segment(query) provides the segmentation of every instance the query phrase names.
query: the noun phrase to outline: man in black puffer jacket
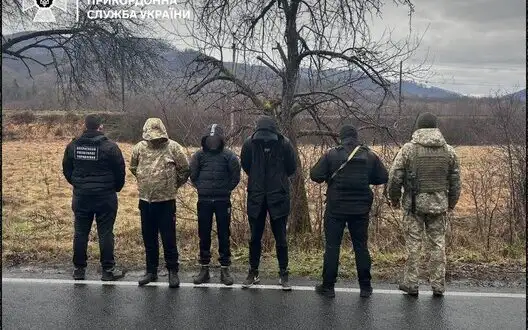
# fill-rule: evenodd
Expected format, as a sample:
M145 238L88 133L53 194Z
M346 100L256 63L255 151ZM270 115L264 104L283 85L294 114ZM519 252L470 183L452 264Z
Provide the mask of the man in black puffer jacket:
M369 214L373 200L373 194L369 185L380 185L388 182L388 172L377 155L368 148L359 144L357 132L353 126L345 125L340 132L341 145L326 152L311 170L310 175L312 180L318 183L326 182L328 185L324 228L326 241L323 271L323 284L316 287L317 292L329 297L335 297L334 285L337 277L340 248L344 229L347 224L354 248L361 297L369 297L372 292L370 271L371 267L371 260L367 244L368 236Z
M230 199L232 190L237 186L240 180L240 164L237 156L231 151L224 147L224 138L223 129L217 124L211 124L201 141L202 149L193 154L190 163L191 172L190 177L191 181L198 191L198 226L200 241L200 257L201 271L194 279L195 284L207 283L210 279L209 266L211 255L210 249L211 243L212 219L214 214L216 219L219 248L219 260L221 267L221 282L226 285L233 285L233 279L229 272L230 260L230 234L231 204Z
M291 290L288 280L288 249L286 231L288 218L290 211L290 178L296 171L296 157L294 149L289 140L278 132L277 125L273 118L265 116L257 120L256 131L244 142L241 152L241 160L242 168L248 176L247 197L247 212L251 233L251 237L249 249L250 267L248 275L242 287L249 287L259 282L258 270L261 253L261 242L267 216L269 212L271 227L276 243L276 252L279 265L280 283L285 291Z
M124 272L115 268L114 253L114 238L113 229L118 207L117 193L123 188L125 181L125 163L121 151L117 145L106 137L102 131L102 119L96 115L88 115L85 120L85 131L80 137L73 140L66 148L63 160L63 173L66 179L73 187L73 195L72 206L75 216L75 224L73 262L75 268L73 275L74 279L81 280L85 278L85 269L87 265L87 247L90 230L95 216L99 238L100 258L103 273L102 280L109 281L124 277Z

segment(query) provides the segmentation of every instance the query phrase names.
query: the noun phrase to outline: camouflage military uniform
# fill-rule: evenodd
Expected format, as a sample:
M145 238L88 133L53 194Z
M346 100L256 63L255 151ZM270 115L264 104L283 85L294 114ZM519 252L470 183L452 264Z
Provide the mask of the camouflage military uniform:
M146 257L146 268L147 274L139 282L141 286L157 278L159 258L159 244L158 235L162 240L166 267L169 271L169 287L179 287L179 280L176 274L179 270L178 253L176 242L176 197L177 189L187 181L190 173L189 163L182 147L177 143L169 139L165 127L159 118L151 118L146 121L143 130L143 141L134 146L131 159L130 169L137 179L139 194L139 206L141 218L141 227Z
M139 198L147 202L157 202L170 200L174 199L178 188L187 182L190 172L188 160L184 151L181 145L174 141L169 139L165 127L160 119L156 118L151 118L146 121L143 130L143 138L144 140L135 145L133 149L130 166L130 170L137 180L139 193ZM151 141L160 139L166 140L157 145Z
M453 209L457 203L459 198L461 187L458 159L453 148L446 143L442 134L437 128L425 128L416 130L412 137L412 141L404 145L397 155L390 170L387 190L388 196L393 204L398 204L402 195L401 189L404 188L402 206L405 212L404 221L407 258L404 274L403 284L412 287L418 287L418 265L422 244L422 235L425 229L426 239L426 246L430 253L430 283L434 290L442 292L445 290L445 267L446 261L445 250L446 212ZM414 211L412 207L412 194L408 182L408 177L419 148L426 150L444 150L446 160L445 179L445 190L423 192L419 190L415 196ZM436 182L437 186L444 184L444 182ZM428 179L426 178L417 178L417 181Z

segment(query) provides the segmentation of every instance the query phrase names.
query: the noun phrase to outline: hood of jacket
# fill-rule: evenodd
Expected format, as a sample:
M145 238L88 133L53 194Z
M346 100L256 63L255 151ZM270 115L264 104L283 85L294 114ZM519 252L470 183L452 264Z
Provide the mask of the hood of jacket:
M143 127L143 134L142 136L145 141L149 142L153 140L163 139L166 141L169 139L166 128L161 119L157 118L150 118L146 120L146 121Z
M206 151L209 149L206 145L206 138L210 136L216 136L220 137L221 141L221 144L218 150L223 150L225 143L225 137L223 128L220 125L216 124L212 124L210 125L209 125L201 140L201 145L204 151Z
M265 142L272 141L277 141L281 135L280 134L277 127L277 124L274 118L268 116L264 116L259 118L256 124L256 130L252 137L253 140L261 140Z
M438 147L445 146L446 142L442 134L438 128L425 128L423 129L418 129L413 133L411 142L422 145L426 147Z

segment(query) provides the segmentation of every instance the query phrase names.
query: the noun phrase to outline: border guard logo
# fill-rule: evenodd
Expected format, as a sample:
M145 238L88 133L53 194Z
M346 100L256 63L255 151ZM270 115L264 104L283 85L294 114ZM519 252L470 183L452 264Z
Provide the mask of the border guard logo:
M56 8L61 10L65 12L67 11L67 0L23 0L23 13L36 6L37 10L33 22L45 22L52 23L56 22L52 9Z

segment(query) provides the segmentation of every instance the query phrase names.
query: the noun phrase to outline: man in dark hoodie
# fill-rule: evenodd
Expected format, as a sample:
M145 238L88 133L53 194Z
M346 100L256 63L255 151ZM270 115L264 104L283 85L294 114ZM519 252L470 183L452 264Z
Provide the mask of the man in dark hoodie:
M231 204L230 199L232 190L237 186L240 180L240 163L237 156L231 151L225 148L224 133L222 127L217 124L211 124L201 141L202 149L193 154L190 163L190 178L193 185L197 188L198 194L197 210L198 214L198 228L200 240L200 257L201 271L194 279L194 284L208 283L210 279L209 266L211 255L211 235L213 215L215 215L217 227L219 255L219 260L221 267L221 282L226 285L232 285L234 281L229 272L230 261L230 234Z
M368 236L369 214L373 200L373 194L369 185L380 185L388 182L388 173L378 156L368 148L359 144L357 131L352 125L344 125L340 131L341 145L331 149L324 154L311 170L310 175L312 180L318 183L326 182L328 186L324 228L326 241L323 271L323 283L316 287L316 292L327 297L335 297L334 286L337 278L340 248L345 226L348 225L354 249L361 297L369 297L372 293L370 268L371 270L371 260L367 244Z
M286 233L287 221L290 210L290 182L289 177L295 173L296 167L296 157L294 149L289 140L278 132L277 125L273 118L265 116L257 120L256 131L244 142L241 152L241 160L242 168L248 176L247 197L247 212L251 233L251 237L249 249L250 267L248 275L242 287L248 287L259 282L258 270L261 253L261 242L267 216L269 212L271 226L276 242L276 249L279 266L280 283L285 291L291 290L288 280L288 250Z
M117 192L121 191L125 182L125 163L121 151L117 145L106 137L102 131L103 127L101 118L96 115L88 115L85 119L85 131L80 137L72 140L66 148L63 160L63 173L66 179L73 187L73 194L72 207L75 217L74 225L73 260L74 267L73 278L77 280L84 280L87 263L87 251L88 239L92 224L95 217L99 239L100 257L103 281L112 281L124 277L124 272L115 268L114 253L114 237L113 230L118 208Z

